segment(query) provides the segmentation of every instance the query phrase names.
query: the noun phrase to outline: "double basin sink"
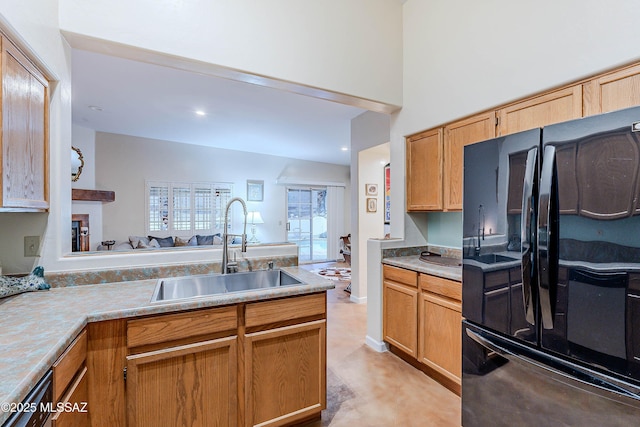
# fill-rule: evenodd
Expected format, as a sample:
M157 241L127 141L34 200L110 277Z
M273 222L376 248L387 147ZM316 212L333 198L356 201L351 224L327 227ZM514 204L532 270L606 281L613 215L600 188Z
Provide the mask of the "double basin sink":
M276 269L274 270L264 270L226 274L217 274L199 275L159 279L150 302L159 302L215 295L218 294L242 292L288 286L305 284L285 271Z

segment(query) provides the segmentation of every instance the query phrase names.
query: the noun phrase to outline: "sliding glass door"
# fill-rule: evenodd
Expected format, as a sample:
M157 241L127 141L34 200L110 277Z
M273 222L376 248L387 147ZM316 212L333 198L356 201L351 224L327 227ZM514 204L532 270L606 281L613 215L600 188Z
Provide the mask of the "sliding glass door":
M289 242L296 243L299 247L299 262L314 262L327 260L328 256L327 249L327 189L321 187L317 188L303 187L288 187L287 192L287 238Z

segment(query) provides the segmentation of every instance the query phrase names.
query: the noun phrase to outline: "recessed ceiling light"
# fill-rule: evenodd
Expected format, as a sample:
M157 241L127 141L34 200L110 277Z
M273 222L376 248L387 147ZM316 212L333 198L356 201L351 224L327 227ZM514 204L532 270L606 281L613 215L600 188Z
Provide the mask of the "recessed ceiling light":
M341 150L344 151L348 151L348 147L342 147Z
M202 110L196 110L195 113L196 115L201 116L205 116L206 114L206 112Z
M89 105L88 108L94 111L101 111L103 110L102 107L97 106L93 105Z

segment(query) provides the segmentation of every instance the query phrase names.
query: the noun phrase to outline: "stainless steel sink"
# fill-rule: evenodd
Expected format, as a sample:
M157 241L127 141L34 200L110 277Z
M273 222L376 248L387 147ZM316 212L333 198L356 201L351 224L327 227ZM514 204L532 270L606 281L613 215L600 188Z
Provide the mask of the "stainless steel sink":
M510 262L517 261L517 259L505 256L494 254L486 254L472 257L471 259L479 262L487 264L491 264L503 262Z
M243 272L223 275L219 274L201 275L159 279L150 302L157 302L206 296L217 294L249 291L270 288L304 284L299 280L281 270L261 270L250 272Z

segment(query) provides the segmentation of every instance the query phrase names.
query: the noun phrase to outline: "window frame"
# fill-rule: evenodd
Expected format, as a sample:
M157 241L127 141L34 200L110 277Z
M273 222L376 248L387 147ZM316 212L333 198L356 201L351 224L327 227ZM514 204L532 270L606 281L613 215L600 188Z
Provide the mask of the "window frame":
M189 182L145 180L145 226L146 234L161 237L177 236L182 237L190 237L198 234L203 235L222 234L224 226L224 209L229 200L233 197L233 184L226 182ZM178 199L174 198L182 191L183 196L180 200L180 206L176 206ZM202 228L202 222L209 223L208 227ZM160 212L153 214L155 219L151 218L154 209ZM160 200L152 200L152 191L155 191L153 197ZM183 198L187 189L188 198ZM209 219L205 218L210 209ZM160 221L165 222L165 226L160 225ZM183 215L176 215L181 211Z

